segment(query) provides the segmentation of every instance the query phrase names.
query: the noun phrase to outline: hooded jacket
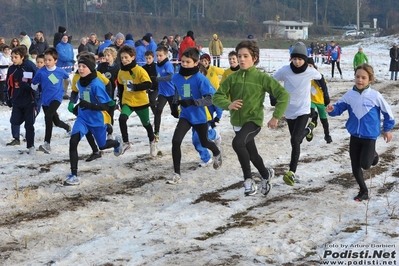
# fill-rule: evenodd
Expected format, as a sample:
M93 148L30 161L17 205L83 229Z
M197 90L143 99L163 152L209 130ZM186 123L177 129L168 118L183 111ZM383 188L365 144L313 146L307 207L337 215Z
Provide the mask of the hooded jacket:
M37 51L39 55L44 53L45 50L49 48L49 46L47 42L44 38L45 37L41 37L40 39L35 38L29 49L29 53L30 53L34 50L36 50Z

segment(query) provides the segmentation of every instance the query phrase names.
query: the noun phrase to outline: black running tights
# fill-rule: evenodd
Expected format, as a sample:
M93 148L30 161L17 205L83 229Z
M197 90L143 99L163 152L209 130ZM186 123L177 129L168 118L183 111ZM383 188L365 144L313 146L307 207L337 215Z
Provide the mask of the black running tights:
M232 142L232 146L236 153L242 169L243 173L244 180L248 178L252 178L250 161L257 169L263 178L269 178L268 174L269 175L262 158L259 154L256 146L254 138L261 131L261 127L252 122L246 122L240 130L235 132L235 136Z
M295 119L287 119L287 123L289 128L289 130L291 137L291 144L292 148L291 155L290 168L289 170L295 173L296 172L299 159L300 155L300 146L304 138L309 132L307 128L306 128L308 121L309 117L309 113L305 115L299 116Z
M42 105L45 116L45 136L44 140L49 143L50 143L51 138L52 134L53 124L53 122L55 126L60 127L66 130L70 129L69 128L69 125L60 120L57 111L61 103L55 100L51 102L49 106L43 106Z
M181 158L181 144L186 134L192 126L198 134L201 144L204 147L211 150L214 156L221 154L218 148L214 142L208 139L208 124L206 123L202 124L192 125L184 118L180 118L175 129L174 134L172 140L172 154L174 169L174 173L180 174Z
M363 192L368 191L364 180L363 173L362 169L366 170L370 168L374 158L375 147L376 141L372 139L368 139L358 138L351 135L350 140L349 152L351 161L352 172L360 188L360 191Z

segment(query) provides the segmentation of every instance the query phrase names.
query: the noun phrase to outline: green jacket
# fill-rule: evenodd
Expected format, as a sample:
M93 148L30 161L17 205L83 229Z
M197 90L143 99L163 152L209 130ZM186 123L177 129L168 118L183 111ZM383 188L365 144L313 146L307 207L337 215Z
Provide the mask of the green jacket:
M354 57L353 62L353 67L355 70L357 66L362 64L364 63L368 63L368 59L364 52L357 52Z
M230 110L230 121L233 126L242 126L248 122L253 122L259 126L263 126L264 114L264 106L265 94L266 92L273 95L277 100L277 104L273 113L273 117L280 119L283 115L289 102L289 94L283 86L277 81L268 75L257 70L255 66L253 66L245 71L241 69L233 73L226 78L214 95L212 100L214 105L228 111L228 107L233 101L241 99L243 104L239 110Z

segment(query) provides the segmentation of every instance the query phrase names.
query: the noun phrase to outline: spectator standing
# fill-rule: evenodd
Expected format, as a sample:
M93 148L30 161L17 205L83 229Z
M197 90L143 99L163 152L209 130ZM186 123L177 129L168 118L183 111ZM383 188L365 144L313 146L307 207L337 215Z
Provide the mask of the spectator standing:
M398 46L397 42L395 42L390 50L390 57L391 59L389 71L391 71L391 76L390 80L393 80L394 77L396 81L399 69L399 53Z
M38 55L43 54L46 49L50 47L44 37L43 32L40 30L35 33L35 37L31 46L29 49L30 54L33 50L36 50L38 54Z
M135 59L138 65L140 66L144 66L146 63L145 53L147 52L146 48L147 47L151 40L149 36L145 35L142 39L135 42L136 55Z
M332 68L331 69L331 81L333 81L334 77L334 73L335 65L337 65L337 68L340 74L341 79L343 79L342 70L341 72L340 63L340 59L341 53L340 46L335 44L335 42L331 40L330 47L328 50L328 56L327 61L332 63L331 64Z
M154 55L156 54L156 50L158 46L155 42L153 38L153 37L152 33L148 32L149 33L145 33L147 34L145 35L150 37L150 41L148 45L146 47L147 50L149 50L153 51ZM154 61L156 64L157 60L157 57L154 57Z
M363 47L361 46L359 46L358 51L355 55L353 61L353 66L354 70L360 65L364 63L367 63L368 65L368 59L364 52L363 51Z
M217 34L213 34L213 39L210 41L209 46L209 52L213 59L213 65L219 67L220 67L220 57L223 53L223 45Z
M58 29L58 33L57 31L54 35L53 43L53 47L56 47L58 43L60 43L62 38L64 34L66 34L67 31L65 27L59 26Z
M68 37L65 33L62 38L60 43L58 44L57 45L56 49L58 53L58 59L56 65L56 66L61 68L65 70L68 73L72 72L74 68L74 62L75 64L74 55L72 44L68 43ZM69 84L69 80L64 80L63 84L64 86L64 94L63 98L65 99L69 99L67 92Z
M194 32L190 30L186 33L188 34L182 39L184 40L180 43L179 54L179 60L180 62L183 53L187 48L192 47L196 47L195 39L194 36Z
M118 32L115 36L115 38L114 43L110 45L110 47L114 47L117 51L122 47L125 41L125 35L120 32Z
M16 47L19 46L20 46L20 42L18 38L13 38L10 43L10 46L9 46L11 50Z
M31 44L31 40L29 36L27 35L26 31L21 31L20 34L21 42L20 40L20 45L25 45L28 51L29 51Z
M95 33L91 33L89 37L89 39L86 45L87 45L88 51L93 54L96 55L98 54L98 49L100 44Z
M87 41L87 37L82 37L84 38L81 38L79 47L78 48L78 53L80 53L84 51L87 51L88 53Z
M112 43L112 33L106 33L104 36L104 42L101 44L100 45L98 49L98 53L102 52L105 48L109 47Z
M126 38L124 44L127 45L128 45L134 48L135 46L134 42L133 35L129 33L130 34L126 34Z

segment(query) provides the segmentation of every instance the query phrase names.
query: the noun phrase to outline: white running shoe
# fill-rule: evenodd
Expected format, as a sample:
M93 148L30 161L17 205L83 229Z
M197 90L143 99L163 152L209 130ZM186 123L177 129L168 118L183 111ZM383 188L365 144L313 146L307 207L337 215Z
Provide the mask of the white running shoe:
M257 186L255 182L252 178L247 178L244 182L243 184L244 188L244 195L247 196L251 196L256 194L257 192Z
M150 143L150 154L152 157L156 157L157 155L157 151L158 153L155 140L151 142Z
M64 182L64 185L67 186L75 186L80 184L80 182L79 177L75 176L77 175L69 174Z
M166 183L169 184L174 184L172 185L178 184L182 182L181 177L179 174L175 173L174 173L172 177L169 179L167 179Z
M51 150L50 143L49 143L45 141L44 144L39 146L39 151L41 151L47 154L50 154Z
M271 181L275 174L274 169L270 168L266 169L268 170L269 174L268 178L261 178L262 186L261 193L266 196L270 191L272 187Z

